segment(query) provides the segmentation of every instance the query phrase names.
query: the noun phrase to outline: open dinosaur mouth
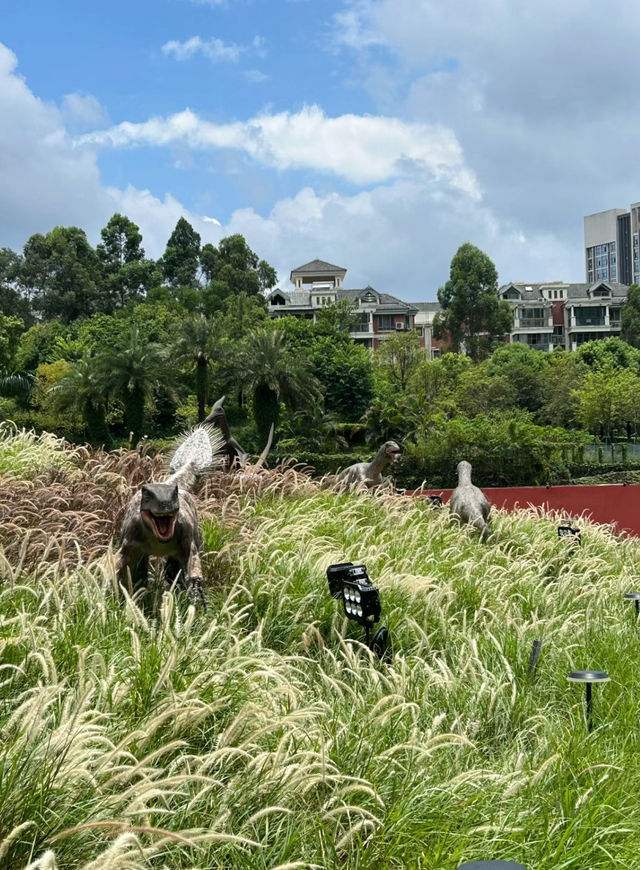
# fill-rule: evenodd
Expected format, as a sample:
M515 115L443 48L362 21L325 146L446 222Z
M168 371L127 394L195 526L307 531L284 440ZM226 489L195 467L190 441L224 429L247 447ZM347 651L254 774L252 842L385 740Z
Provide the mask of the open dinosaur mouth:
M155 514L150 511L147 511L155 536L162 541L169 540L173 534L177 517L177 513L167 514Z

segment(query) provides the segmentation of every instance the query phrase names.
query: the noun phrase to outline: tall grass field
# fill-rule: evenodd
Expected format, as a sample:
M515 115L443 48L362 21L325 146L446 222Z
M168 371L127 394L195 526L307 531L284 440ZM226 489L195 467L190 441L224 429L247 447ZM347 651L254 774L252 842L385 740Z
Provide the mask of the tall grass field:
M182 594L163 590L157 570L144 597L130 598L115 586L115 529L132 490L159 472L159 461L139 453L91 454L58 441L5 429L0 440L0 867L18 870L211 870L296 870L306 868L455 870L462 861L493 858L519 862L531 870L640 867L640 625L623 593L640 588L640 543L581 520L582 547L557 538L558 517L496 513L488 543L419 499L326 490L293 469L268 473L257 484L215 474L198 497L208 610L194 612ZM393 638L393 660L381 662L366 649L362 631L327 593L326 567L342 560L364 562L381 595L384 622ZM583 687L566 681L570 670L607 670L611 682L594 687L593 731L587 731ZM527 673L533 640L543 641L537 670Z

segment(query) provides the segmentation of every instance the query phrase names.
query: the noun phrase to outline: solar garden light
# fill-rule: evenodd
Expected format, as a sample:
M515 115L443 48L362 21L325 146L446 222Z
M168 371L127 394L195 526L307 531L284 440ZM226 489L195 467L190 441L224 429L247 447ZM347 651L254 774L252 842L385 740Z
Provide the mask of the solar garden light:
M429 504L433 507L439 508L443 507L443 500L442 495L433 494L427 496L427 500Z
M634 592L626 593L624 597L628 600L632 600L635 602L635 606L636 620L640 614L640 593Z
M532 678L535 674L541 650L542 644L542 640L534 640L533 642L528 668L528 675Z
M337 599L342 600L345 614L349 619L357 622L365 628L367 645L381 658L387 650L389 633L387 629L383 627L379 629L371 644L370 639L371 626L380 621L381 608L379 594L379 590L371 584L365 565L355 565L350 562L333 564L327 568L327 576L330 594Z
M608 682L610 678L606 672L586 670L587 671L573 671L567 676L568 681L583 683L586 685L586 708L588 731L591 732L593 727L592 718L592 684Z
M466 862L458 867L458 870L528 870L522 865L511 861L493 860L481 860L477 861Z

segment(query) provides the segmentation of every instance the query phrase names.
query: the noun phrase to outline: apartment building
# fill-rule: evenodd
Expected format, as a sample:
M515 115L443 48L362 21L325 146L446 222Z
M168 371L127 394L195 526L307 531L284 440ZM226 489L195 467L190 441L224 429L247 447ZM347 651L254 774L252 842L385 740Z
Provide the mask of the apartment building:
M586 280L589 284L601 280L628 285L632 283L640 283L640 203L634 203L627 209L611 209L584 217L585 272Z
M380 292L369 286L362 289L346 289L343 284L347 269L319 259L315 259L291 271L290 279L295 289L291 291L276 289L267 297L268 311L271 317L292 315L316 321L317 312L325 306L347 299L354 307L355 321L351 328L351 337L368 348L377 348L389 335L414 329L417 307L400 300L388 293Z
M586 284L557 282L530 284L523 282L512 282L499 288L500 297L509 301L514 310L514 323L510 342L522 342L535 349L550 351L559 346L569 350L575 350L586 342L600 338L619 337L621 329L621 310L627 298L627 286L616 282L602 280Z

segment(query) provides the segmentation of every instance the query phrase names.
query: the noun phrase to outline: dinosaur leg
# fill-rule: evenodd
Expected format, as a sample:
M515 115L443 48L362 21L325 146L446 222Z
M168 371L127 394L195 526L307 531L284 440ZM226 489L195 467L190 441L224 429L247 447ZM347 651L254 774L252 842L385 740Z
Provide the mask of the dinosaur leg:
M184 578L183 567L181 563L178 559L171 557L166 559L163 571L163 577L166 584L170 587L179 580L184 587Z
M205 611L207 608L203 585L202 572L197 545L193 540L191 547L185 573L187 580L187 591L191 602L196 606L199 601L202 605Z
M116 574L118 583L128 590L129 594L133 595L134 589L142 583L146 583L148 571L148 556L141 554L137 548L122 545L116 564Z

